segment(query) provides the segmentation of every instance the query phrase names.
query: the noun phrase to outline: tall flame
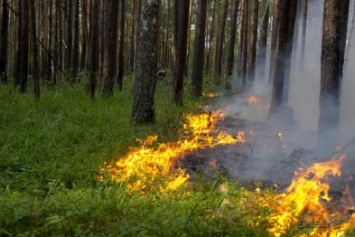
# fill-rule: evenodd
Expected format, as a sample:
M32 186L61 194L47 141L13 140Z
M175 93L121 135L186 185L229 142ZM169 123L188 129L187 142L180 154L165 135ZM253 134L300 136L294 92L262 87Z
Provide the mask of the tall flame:
M340 154L329 161L316 163L306 169L301 169L295 173L295 177L290 185L285 192L277 196L274 206L275 213L270 219L273 226L268 231L276 236L283 234L291 227L306 228L313 228L312 236L342 236L338 234L343 230L339 230L340 225L339 221L341 217L336 211L327 210L331 199L328 195L329 187L327 181L327 175L340 176L341 174L340 168L342 163L346 156L345 154ZM334 223L336 219L338 223Z
M245 142L244 133L239 131L234 137L222 131L218 131L216 124L225 117L221 110L214 113L206 113L195 115L184 115L187 121L184 125L184 137L176 142L156 144L158 136L150 136L144 141L142 141L140 146L135 148L131 148L128 154L111 164L106 163L101 170L106 171L112 180L118 182L128 181L128 190L145 192L157 187L159 191L163 193L171 190L175 190L184 185L190 176L183 170L178 168L174 169L174 165L178 159L187 153L198 149L209 148L223 144L232 144Z

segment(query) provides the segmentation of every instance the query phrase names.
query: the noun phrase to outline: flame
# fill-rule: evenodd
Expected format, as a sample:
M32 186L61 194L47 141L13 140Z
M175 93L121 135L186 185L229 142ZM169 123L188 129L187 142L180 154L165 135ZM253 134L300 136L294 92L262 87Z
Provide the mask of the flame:
M341 175L340 169L342 162L346 156L345 154L340 154L329 161L316 163L306 169L301 169L295 173L295 177L290 185L285 192L276 197L276 201L273 206L275 212L270 220L273 226L273 227L267 230L276 236L283 234L291 227L304 228L313 228L312 236L343 236L339 233L343 233L346 228L345 224L341 223L345 221L343 216L335 211L328 210L330 205L331 198L328 196L329 186L326 182L327 178L327 175L337 176Z
M254 95L250 95L252 96L248 96L245 100L248 104L256 104L260 102L261 100L260 98Z
M210 92L208 93L203 93L203 96L207 96L205 97L212 98L217 97L220 95L217 93Z
M113 181L120 182L128 181L128 189L131 191L140 191L143 193L156 187L162 193L177 189L185 185L190 176L183 170L178 168L174 169L177 160L187 153L198 149L209 148L219 145L241 143L245 142L244 133L239 131L235 136L227 134L226 132L220 131L216 128L217 123L224 119L224 114L220 111L212 113L206 113L194 115L185 115L186 122L184 125L184 137L176 142L157 144L158 136L149 136L145 141L141 141L141 145L135 148L131 148L128 154L111 164L105 163L101 170L102 174L106 172Z

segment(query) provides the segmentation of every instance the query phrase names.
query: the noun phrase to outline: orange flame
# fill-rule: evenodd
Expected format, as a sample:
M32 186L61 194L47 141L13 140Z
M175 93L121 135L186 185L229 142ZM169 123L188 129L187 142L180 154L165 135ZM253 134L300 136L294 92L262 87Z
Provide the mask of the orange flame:
M291 227L306 228L313 228L312 236L343 236L338 233L343 233L346 227L342 222L344 222L341 215L335 211L331 212L328 208L331 198L328 196L329 186L325 181L327 180L327 175L337 176L341 175L340 169L342 161L346 158L346 154L341 154L329 161L316 163L306 169L301 169L295 173L295 177L290 185L284 193L277 196L274 206L275 213L271 218L271 220L273 227L267 230L276 236L283 234Z
M256 104L260 102L261 101L260 98L254 95L252 95L248 97L244 100L249 104Z
M217 97L220 95L217 93L210 92L208 93L203 93L203 96L207 96L205 97L212 98Z
M158 136L149 136L139 147L131 148L129 153L112 164L105 164L101 171L106 171L112 180L118 182L128 181L128 189L131 191L139 191L144 192L152 189L158 187L159 191L163 193L177 189L185 184L190 176L181 169L172 169L178 159L187 153L198 149L209 148L219 145L241 143L245 142L244 133L239 131L235 137L224 132L218 131L216 127L217 122L223 119L225 115L220 111L213 113L207 113L195 115L185 115L187 122L184 126L184 138L176 142L156 144ZM217 135L213 136L212 133Z

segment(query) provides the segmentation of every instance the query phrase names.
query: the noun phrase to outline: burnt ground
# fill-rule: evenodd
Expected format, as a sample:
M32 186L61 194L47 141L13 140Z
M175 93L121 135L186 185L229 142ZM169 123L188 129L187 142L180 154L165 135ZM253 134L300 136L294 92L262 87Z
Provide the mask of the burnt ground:
M227 115L224 120L219 123L219 129L227 132L232 135L239 131L245 131L247 138L247 143L241 144L219 146L214 148L201 150L185 155L178 165L188 171L193 178L197 172L207 179L212 178L217 174L222 174L236 181L237 184L248 187L254 187L257 185L262 187L272 188L280 192L284 191L290 184L294 176L294 172L302 168L308 167L314 163L329 160L337 154L329 151L320 150L315 148L311 141L316 141L317 133L309 131L303 131L300 127L293 119L289 119L285 123L285 116L293 117L282 111L281 116L269 120L261 121L251 121L247 119L241 119L239 113ZM351 194L355 197L355 181L348 179L351 176L355 177L355 145L351 142L343 147L343 151L347 153L347 157L342 166L342 173L341 177L336 177L328 176L330 185L330 189L329 194L334 198L338 199L345 195L342 194L348 184L350 189ZM278 136L278 131L282 131L282 139Z

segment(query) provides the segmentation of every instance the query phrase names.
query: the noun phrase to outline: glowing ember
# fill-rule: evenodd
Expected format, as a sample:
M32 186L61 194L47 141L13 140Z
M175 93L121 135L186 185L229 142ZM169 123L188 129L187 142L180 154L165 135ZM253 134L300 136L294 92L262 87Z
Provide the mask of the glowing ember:
M203 96L210 97L208 98L213 98L219 96L219 94L218 93L214 93L210 92L211 93L203 93Z
M282 146L285 150L287 147L287 145L286 145L284 137L282 133L280 132L278 132L278 136L280 140Z
M341 236L346 227L344 223L344 215L340 214L335 210L329 210L331 198L328 196L329 186L326 182L327 178L327 175L338 176L341 174L340 169L342 161L345 159L345 154L342 154L329 161L317 163L306 169L302 169L295 173L295 177L291 184L283 194L278 195L274 204L274 214L270 220L273 226L267 230L276 236L279 236L285 233L287 229L294 227L301 228L309 228L313 231L311 236Z
M112 164L105 164L101 171L106 171L112 180L118 182L128 181L128 187L130 191L138 191L145 192L154 188L158 187L159 191L163 193L168 191L175 190L184 185L190 176L180 169L172 169L177 160L185 154L198 149L209 148L223 144L229 144L242 143L245 141L243 132L237 133L235 137L223 132L218 131L216 127L217 122L224 118L223 112L218 111L214 113L207 113L195 115L185 115L187 121L184 125L184 137L176 142L156 144L157 136L150 136L145 141L141 142L141 146L131 149L129 153ZM211 135L212 133L217 135Z
M244 100L249 104L256 104L260 102L261 101L260 98L254 95L252 95L248 97Z

